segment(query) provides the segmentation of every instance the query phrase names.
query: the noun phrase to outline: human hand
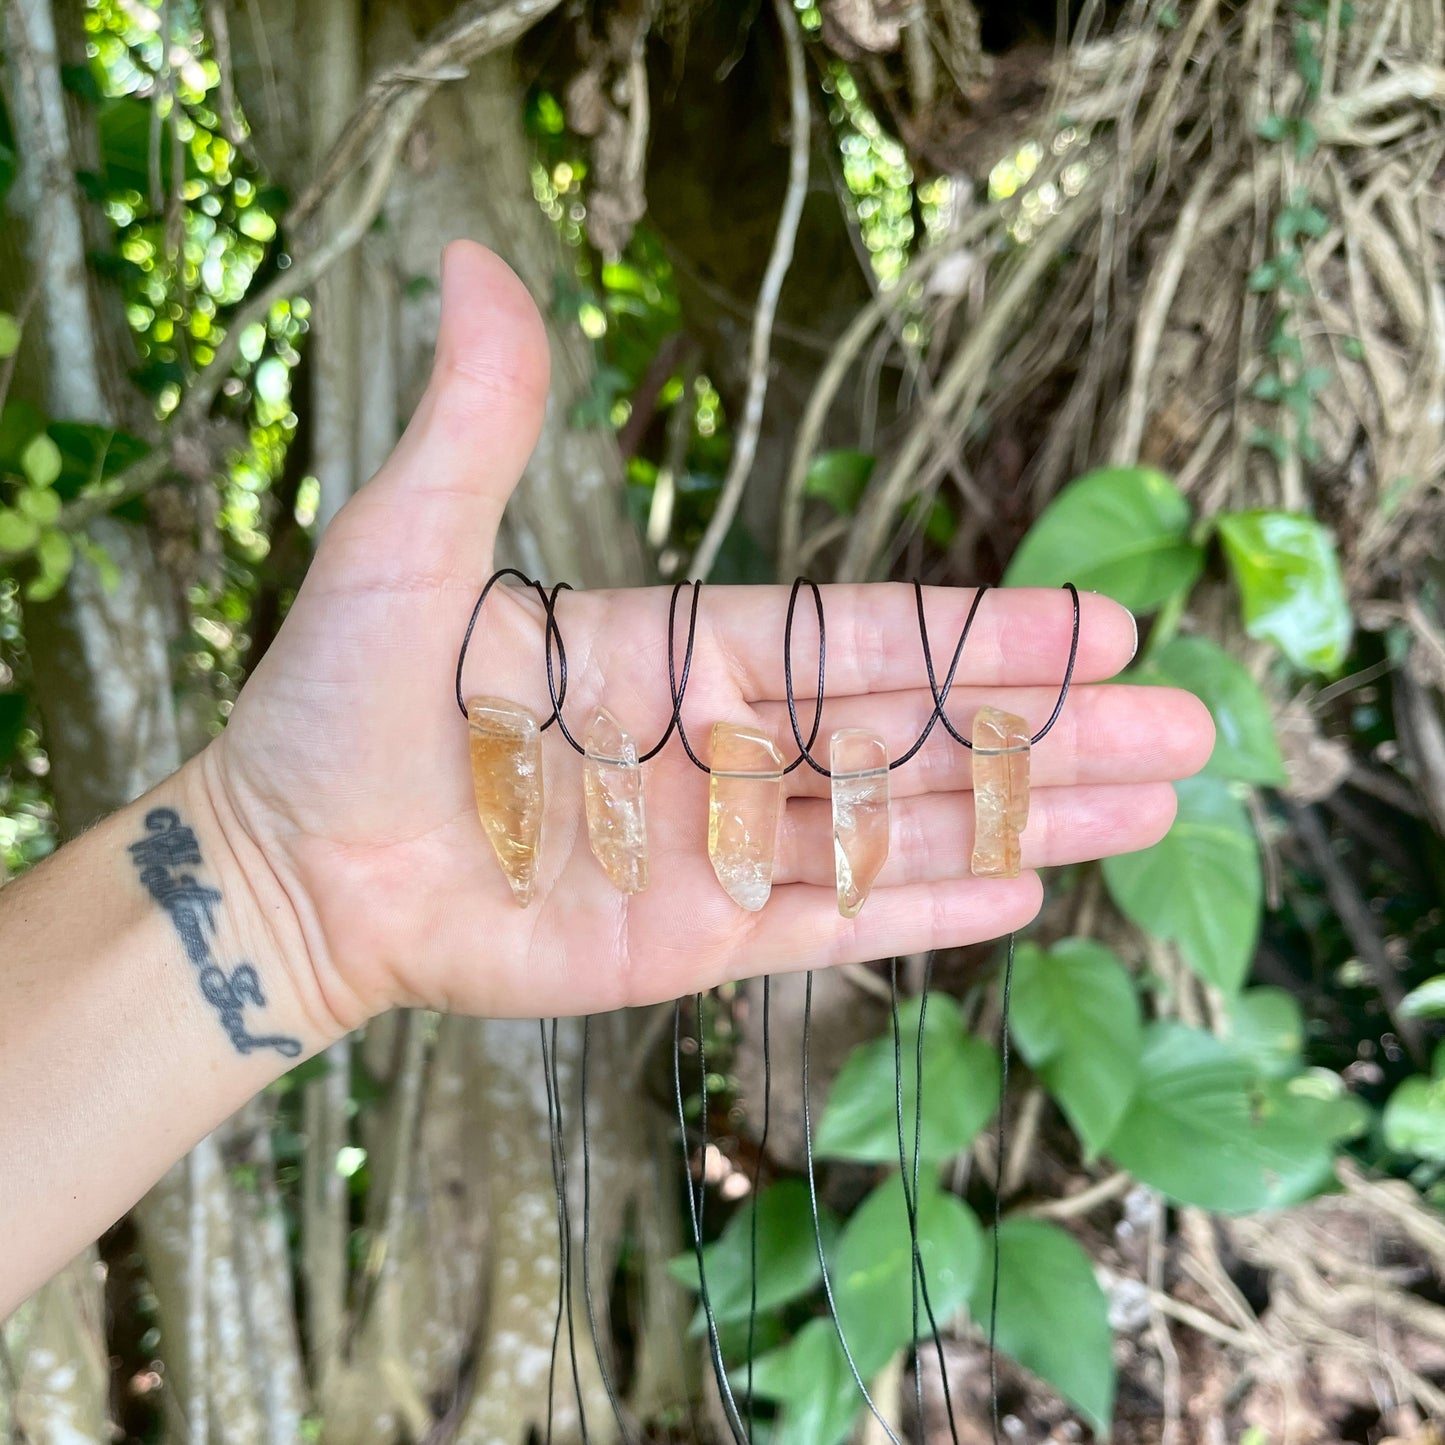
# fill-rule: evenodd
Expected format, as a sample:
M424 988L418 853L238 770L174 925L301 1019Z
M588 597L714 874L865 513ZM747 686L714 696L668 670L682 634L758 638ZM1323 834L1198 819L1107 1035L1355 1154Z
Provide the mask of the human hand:
M530 297L503 263L477 246L459 242L446 253L437 357L431 383L393 457L332 522L282 631L240 696L227 729L198 763L264 899L286 900L326 1005L342 1029L397 1003L490 1015L540 1016L597 1011L673 998L732 978L862 960L988 939L1027 924L1042 900L1039 878L973 879L970 757L939 726L913 761L894 772L891 856L860 916L844 920L836 908L827 781L804 767L790 775L771 900L759 914L744 912L719 887L706 856L707 779L673 742L645 770L652 884L630 898L617 891L589 852L579 759L552 730L544 736L546 807L535 901L518 909L476 816L465 727L451 695L458 638L491 562L500 515L539 434L549 377L545 333ZM1033 753L1033 804L1022 847L1029 869L1146 848L1166 832L1174 813L1173 779L1195 772L1209 756L1213 725L1199 700L1173 689L1095 686L1127 665L1136 646L1133 620L1116 603L1085 595L1074 687L1058 724ZM828 694L817 757L833 727L862 726L883 733L894 757L916 738L931 712L910 587L826 587ZM566 714L575 735L600 703L647 749L669 722L665 589L565 593L557 607L570 661ZM761 724L792 759L781 666L785 588L705 589L683 720L703 761L713 721ZM1064 592L998 590L984 599L948 704L961 731L983 702L1020 714L1036 729L1051 712L1068 654L1072 609ZM531 592L497 587L485 606L467 665L467 691L520 701L544 719L552 712L542 664L545 612ZM929 627L942 662L973 599L966 589L927 589ZM799 654L814 641L806 598L800 615Z

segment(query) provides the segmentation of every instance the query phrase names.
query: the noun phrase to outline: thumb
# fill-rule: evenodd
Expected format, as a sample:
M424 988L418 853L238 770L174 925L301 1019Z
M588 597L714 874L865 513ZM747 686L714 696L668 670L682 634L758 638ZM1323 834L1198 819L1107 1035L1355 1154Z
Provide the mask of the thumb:
M472 241L453 241L443 252L441 271L441 318L429 384L392 456L336 520L343 528L387 535L392 566L420 565L433 578L460 574L470 582L488 568L500 518L541 432L549 384L547 335L536 305L518 277L499 257Z

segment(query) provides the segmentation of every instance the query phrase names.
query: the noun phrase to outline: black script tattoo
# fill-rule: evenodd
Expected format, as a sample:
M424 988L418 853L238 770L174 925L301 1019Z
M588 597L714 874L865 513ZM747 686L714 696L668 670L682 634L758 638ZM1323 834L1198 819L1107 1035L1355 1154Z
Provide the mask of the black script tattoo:
M196 836L172 808L155 808L145 818L146 837L128 847L143 886L168 915L195 970L201 993L216 1012L235 1049L242 1054L269 1048L288 1058L299 1055L303 1047L297 1038L281 1035L253 1035L245 1025L245 1008L263 1008L266 1002L254 965L240 962L229 974L218 965L211 952L210 937L216 933L216 913L222 901L221 891L201 883L189 869L200 867L202 860Z

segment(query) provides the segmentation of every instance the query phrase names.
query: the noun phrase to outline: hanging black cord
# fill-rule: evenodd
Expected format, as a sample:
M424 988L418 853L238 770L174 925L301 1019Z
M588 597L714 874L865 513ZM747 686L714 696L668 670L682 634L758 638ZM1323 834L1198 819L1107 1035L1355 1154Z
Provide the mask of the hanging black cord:
M1015 952L1015 933L1008 934L1001 1012L1000 1061L1000 1098L996 1136L996 1158L992 1239L993 1273L991 1284L988 1338L992 1436L993 1445L1000 1445L1000 1431L996 1342L1001 1260L1000 1237L1006 1135L1005 1116L1009 1068L1009 1040L1008 1025Z
M558 1200L561 1276L559 1283L559 1311L564 1299L571 1373L573 1378L580 1433L583 1445L588 1445L589 1439L577 1351L572 1294L572 1267L570 1205L568 1197L565 1140L560 1081L557 1067L558 1045L558 1020L554 1017L551 1021L550 1052L547 1046L546 1021L542 1024L544 1076L550 1079L546 1089L553 1104L549 1106L549 1124L555 1124L553 1135L554 1186ZM557 1329L554 1325L553 1362L555 1368ZM551 1393L549 1387L549 1425L551 1410Z
M825 697L826 659L826 623L821 592L817 584L799 576L792 585L786 614L784 638L784 664L785 694L793 735L800 754L782 770L786 776L805 761L816 773L831 778L831 770L816 762L811 752L820 731ZM799 724L792 672L792 642L796 604L799 591L804 585L812 591L818 627L818 676L814 717L808 740L804 742Z
M758 1299L759 1202L761 1173L769 1136L771 1105L771 1048L770 1029L771 977L765 975L762 980L762 1029L763 1095L762 1125L752 1180L752 1207L750 1247L750 1293L747 1352L746 1421L748 1441L752 1445L754 1433L754 1409L753 1378Z
M922 1388L918 1349L920 1293L937 1360L953 1445L959 1445L942 1339L929 1291L926 1273L921 1254L918 1218L923 1094L924 1026L932 961L931 953L920 997L920 1010L916 1044L916 1080L913 1146L911 1164L906 1156L904 1133L904 1099L901 1028L898 1005L897 957L890 960L890 1011L894 1051L895 1087L895 1108L901 1180L910 1235L912 1296L912 1354L918 1427L922 1438Z
M598 1332L591 1276L591 1156L588 1117L588 1093L590 1034L590 1015L582 1018L582 1034L579 1076L579 1118L583 1173L582 1230L581 1242L583 1287L588 1323L598 1367L613 1415L625 1445L633 1445L633 1436L624 1415L605 1356L603 1342Z
M748 1437L739 1415L723 1360L717 1323L708 1288L702 1236L703 1211L701 1202L705 1187L705 1174L694 1190L681 1075L681 998L673 1004L673 1058L674 1090L684 1168L684 1177L695 1257L699 1276L699 1295L707 1330L710 1357L729 1429L736 1445L747 1445ZM703 1044L699 995L694 996L698 1003L698 1047L702 1076L703 1119L702 1140L702 1157L704 1172L706 1163L706 1064Z
M549 1361L545 1445L551 1445L553 1433L556 1365L563 1315L564 1263L568 1246L565 1213L565 1201L558 1173L556 1108L550 1055L545 1019L538 1019L548 1120L549 1143L558 1221L558 1262L559 1276L558 1293Z
M805 992L801 1047L802 1057L802 1115L804 1130L806 1179L813 1225L814 1240L829 1314L851 1375L866 1405L892 1445L903 1444L875 1403L861 1375L841 1324L829 1274L822 1236L813 1148L810 1101L810 1053L813 969L805 973Z
M565 656L560 633L556 627L554 613L556 592L565 584L558 584L550 597L541 583L515 568L505 567L494 572L484 585L471 612L459 650L455 672L455 697L457 705L464 719L468 716L463 691L463 671L471 639L483 607L492 590L504 577L512 576L535 591L544 609L549 649L548 657L549 691L553 692L554 712L542 725L543 732L560 718L560 704L565 698L567 685ZM552 690L550 653L551 637L555 633L559 656L560 682L556 689Z
M928 636L921 586L915 581L917 616L929 687L935 703L935 716L954 740L972 752L972 742L961 733L947 716L945 709L946 698L952 683L962 645L956 651L941 694L937 682ZM1071 643L1065 671L1054 707L1048 719L1030 739L1031 745L1036 745L1052 730L1062 711L1071 685L1077 659L1081 625L1081 607L1079 594L1073 582L1063 584L1070 595L1072 607ZM970 615L971 619L987 588L979 588Z

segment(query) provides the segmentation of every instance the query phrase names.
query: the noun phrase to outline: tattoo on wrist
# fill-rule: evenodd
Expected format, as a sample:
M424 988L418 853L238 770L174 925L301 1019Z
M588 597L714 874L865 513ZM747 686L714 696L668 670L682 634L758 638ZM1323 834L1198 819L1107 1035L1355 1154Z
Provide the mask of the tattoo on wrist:
M222 892L200 882L194 873L181 870L200 867L202 860L195 832L170 808L155 808L145 818L146 837L128 847L142 883L154 901L166 911L197 974L197 982L204 997L218 1013L222 1025L238 1054L270 1049L288 1058L298 1056L303 1048L299 1039L284 1035L255 1035L248 1030L245 1020L246 1007L264 1008L266 1002L254 965L243 961L228 974L214 960L208 936L216 933L215 911L222 902Z

